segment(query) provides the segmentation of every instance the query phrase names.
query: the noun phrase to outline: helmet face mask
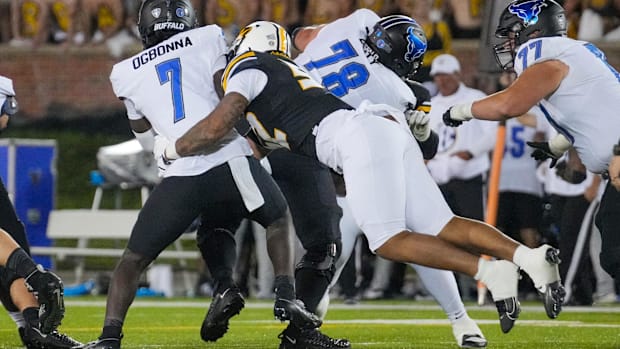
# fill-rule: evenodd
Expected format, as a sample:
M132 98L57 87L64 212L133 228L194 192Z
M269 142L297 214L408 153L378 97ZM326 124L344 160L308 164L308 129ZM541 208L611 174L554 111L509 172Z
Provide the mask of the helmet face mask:
M420 66L427 48L427 41L423 30L419 24L409 17L401 15L394 15L381 18L375 25L372 31L368 35L365 42L368 46L375 54L379 62L396 73L400 78L412 78Z
M567 28L567 23L563 7L554 0L514 0L505 8L500 16L499 23L495 33L496 38L504 38L508 40L494 46L495 55L498 63L504 70L511 70L514 65L514 60L515 50L530 39L541 37L566 36Z
M243 28L232 43L227 56L229 61L234 57L249 51L260 52L275 52L290 57L291 53L291 39L289 35L283 27L276 23L268 21L256 21Z
M143 0L139 10L138 27L144 48L148 48L156 45L174 35L181 32L195 28L198 24L196 15L190 0Z

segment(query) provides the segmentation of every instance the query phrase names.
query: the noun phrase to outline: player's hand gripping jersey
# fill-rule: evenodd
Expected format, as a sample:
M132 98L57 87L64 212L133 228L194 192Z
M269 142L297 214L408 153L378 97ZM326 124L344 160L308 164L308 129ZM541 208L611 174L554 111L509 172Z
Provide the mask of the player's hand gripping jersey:
M617 143L620 126L620 98L620 74L608 64L602 51L590 43L562 37L544 37L531 40L519 47L515 60L515 70L519 76L528 67L547 60L559 60L570 67L568 74L556 90L548 99L541 102L540 107L552 126L570 140L584 163L589 170L600 173L606 170L611 154L609 150Z
M215 72L225 67L227 47L220 28L214 24L180 33L117 64L113 68L110 78L115 93L126 105L128 117L133 120L138 120L144 117L150 122L154 130L173 142L211 112L219 101L214 85L213 76ZM238 156L250 155L251 151L247 142L233 130L229 136L214 148L215 152L204 155L185 157L173 162L167 170L164 176L185 175L196 175Z

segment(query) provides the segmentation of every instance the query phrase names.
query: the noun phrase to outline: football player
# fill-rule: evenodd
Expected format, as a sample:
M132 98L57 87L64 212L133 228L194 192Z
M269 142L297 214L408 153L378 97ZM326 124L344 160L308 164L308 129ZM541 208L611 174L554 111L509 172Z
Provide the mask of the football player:
M121 347L122 329L124 320L135 295L142 272L165 248L179 237L200 216L200 223L197 234L198 245L209 268L219 282L215 285L214 296L201 328L201 338L206 341L215 341L226 332L230 318L239 313L244 306L244 299L226 269L210 268L214 260L234 263L236 257L233 235L243 218L249 218L266 227L284 220L287 209L286 201L276 184L252 153L249 143L232 129L228 135L214 146L208 154L187 157L171 164L160 160L159 165L163 179L151 193L140 212L123 255L114 270L108 294L104 324L101 335L97 340L86 344L85 348L113 349ZM138 28L143 42L144 50L118 63L113 67L110 77L114 92L125 104L130 125L136 136L145 149L157 152L154 134L164 139L176 139L197 123L217 105L219 98L216 91L221 73L225 65L227 48L221 28L215 24L198 28L195 12L189 0L145 0L139 10ZM280 320L290 320L300 326L317 327L321 321L295 300L293 277L293 259L288 247L288 233L269 230L268 234L278 289L274 311ZM211 244L210 235L223 231L228 238L209 251L206 246Z
M164 151L165 158L172 160L207 151L225 137L244 114L252 126L255 138L265 150L283 148L321 162L344 176L349 204L355 219L368 239L370 248L385 259L462 272L486 283L497 305L502 329L506 332L512 328L520 310L517 298L518 268L525 270L544 293L544 304L549 316L555 319L561 310L563 291L558 273L557 250L545 245L531 249L520 244L483 222L456 217L450 210L425 166L420 148L415 141L403 112L388 105L363 103L355 109L329 92L292 61L286 42L290 39L283 27L271 22L259 21L244 28L233 42L230 52L231 59L222 75L222 84L225 94L216 108L181 137L167 145ZM480 253L503 259L490 261L480 257ZM389 45L380 45L383 50L391 50ZM413 59L409 52L404 58Z
M607 173L610 177L601 201L596 223L602 234L601 266L615 279L620 278L620 235L618 231L620 224L620 182L616 157L620 155L620 119L617 115L620 105L620 74L606 61L605 54L592 43L566 38L567 21L563 7L554 0L518 0L510 3L501 14L495 35L507 40L494 48L498 63L505 69L514 70L518 76L515 82L507 89L471 103L455 105L444 114L444 123L455 127L472 118L488 120L502 120L520 115L537 105L559 134L547 142L529 144L535 148L532 155L538 159L552 158L556 160L572 146L576 151L587 169L595 173Z
M42 348L69 348L82 344L56 330L64 316L64 291L61 279L51 271L46 271L31 258L29 251L29 245L24 227L17 215L4 184L0 178L0 300L17 326L20 337L27 349ZM10 117L16 114L19 109L11 79L0 76L0 131L6 128Z
M409 17L396 15L381 18L371 10L361 9L348 16L323 26L305 27L295 31L293 37L295 45L301 52L294 61L306 69L312 77L321 82L332 93L356 108L366 99L374 103L386 103L408 114L412 132L423 149L429 149L424 159L430 159L437 149L437 134L430 130L428 112L430 104L430 95L422 85L409 80L421 65L426 47L426 38L420 26ZM438 301L451 321L455 338L460 347L485 347L487 342L477 324L470 318L460 297L454 275L451 271L434 269L419 265L412 264L425 286ZM343 217L340 223L343 251L338 259L336 275L340 275L353 250L354 243L361 231L351 216L351 212L344 197L339 197L338 201L343 210ZM327 291L319 313L322 317L326 311L329 295ZM380 49L383 44L392 46L391 52ZM409 29L417 41L409 42ZM405 56L409 53L413 59L407 61ZM331 285L338 280L336 276Z

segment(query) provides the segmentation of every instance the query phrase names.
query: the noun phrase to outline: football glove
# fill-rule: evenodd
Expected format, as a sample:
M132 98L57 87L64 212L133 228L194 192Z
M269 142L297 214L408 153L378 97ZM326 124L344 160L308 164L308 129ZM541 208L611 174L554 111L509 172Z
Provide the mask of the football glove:
M405 116L411 131L414 136L418 141L422 142L426 141L429 137L431 132L430 125L430 119L429 114L419 110L415 110L407 109L405 112Z
M556 136L551 139L547 142L526 142L528 146L534 148L534 151L530 154L533 158L539 161L543 161L547 159L552 159L550 164L550 168L552 168L556 165L558 160L563 154L571 145L568 139L561 134L557 134Z
M176 158L169 158L166 153L168 148L175 145L169 139L164 136L160 135L156 135L154 138L153 154L155 159L157 163L158 171L158 176L162 177L168 167Z
M446 126L453 127L457 127L461 125L465 121L470 121L473 117L471 110L473 102L464 104L458 104L451 107L443 114L443 121Z

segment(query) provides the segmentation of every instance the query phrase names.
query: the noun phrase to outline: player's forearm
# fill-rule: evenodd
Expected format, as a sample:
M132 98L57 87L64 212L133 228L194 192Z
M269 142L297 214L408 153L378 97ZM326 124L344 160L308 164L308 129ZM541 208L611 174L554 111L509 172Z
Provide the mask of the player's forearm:
M219 141L231 132L239 118L242 116L247 105L247 100L239 94L234 93L225 96L212 113L207 117L202 120L189 130L180 138L176 142L176 151L179 156L188 156L206 152Z

